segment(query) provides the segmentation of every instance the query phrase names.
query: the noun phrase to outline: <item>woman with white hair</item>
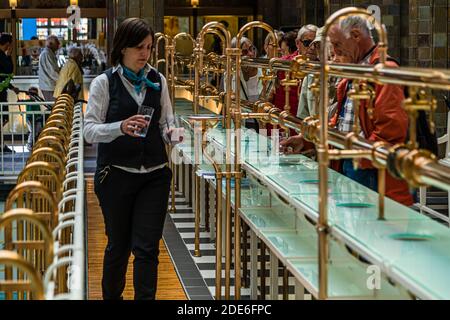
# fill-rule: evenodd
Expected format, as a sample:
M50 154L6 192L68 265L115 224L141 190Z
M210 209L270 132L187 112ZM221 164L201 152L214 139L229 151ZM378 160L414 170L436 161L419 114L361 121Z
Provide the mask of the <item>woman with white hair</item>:
M316 38L316 34L318 30L318 27L314 25L310 24L303 26L299 31L297 35L296 41L296 45L298 50L298 54L301 55L306 55L307 50L310 45L314 40Z

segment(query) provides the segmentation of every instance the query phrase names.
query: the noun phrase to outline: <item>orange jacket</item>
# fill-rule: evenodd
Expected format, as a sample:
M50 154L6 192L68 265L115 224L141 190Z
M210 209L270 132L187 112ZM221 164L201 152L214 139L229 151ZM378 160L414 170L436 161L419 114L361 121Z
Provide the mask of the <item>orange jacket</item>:
M394 145L400 143L404 143L406 140L409 122L407 112L402 108L402 103L405 98L403 86L394 85L377 85L375 87L375 98L373 102L373 118L371 119L366 111L368 106L366 101L361 101L361 105L359 115L360 124L366 138L371 141L383 141ZM390 198L405 205L410 206L414 203L409 190L408 184L403 180L399 180L386 173L386 195ZM332 123L336 124L344 102L345 98L348 79L343 79L337 89L338 107L338 111ZM373 53L369 64L377 64L380 60L378 48L376 48ZM365 159L361 161L360 169L371 169L373 167L370 161ZM395 62L389 61L385 65L393 67L399 67Z

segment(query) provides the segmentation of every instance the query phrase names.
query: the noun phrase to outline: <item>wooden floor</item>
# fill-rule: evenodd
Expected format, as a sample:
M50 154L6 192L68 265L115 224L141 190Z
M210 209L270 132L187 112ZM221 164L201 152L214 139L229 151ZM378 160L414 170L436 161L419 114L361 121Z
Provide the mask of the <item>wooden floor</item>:
M98 204L98 201L93 189L93 179L88 179L86 184L88 209L88 272L89 300L96 300L102 299L101 284L103 255L106 244L106 238L104 230L104 224L101 210ZM186 296L175 270L173 264L163 241L161 241L160 248L158 275L158 283L157 300L187 300ZM132 261L133 257L131 255L127 275L127 284L123 295L125 300L132 300L134 296L132 273Z

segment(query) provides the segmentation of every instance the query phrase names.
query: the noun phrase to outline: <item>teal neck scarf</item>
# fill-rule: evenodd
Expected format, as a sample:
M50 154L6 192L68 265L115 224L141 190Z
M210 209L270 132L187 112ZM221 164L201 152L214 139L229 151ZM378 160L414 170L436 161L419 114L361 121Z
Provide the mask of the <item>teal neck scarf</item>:
M138 74L134 73L133 71L128 68L124 66L122 66L123 70L123 74L134 86L135 91L139 94L140 93L142 89L142 85L144 85L157 91L161 91L160 85L157 83L151 82L144 74L144 68L140 70Z

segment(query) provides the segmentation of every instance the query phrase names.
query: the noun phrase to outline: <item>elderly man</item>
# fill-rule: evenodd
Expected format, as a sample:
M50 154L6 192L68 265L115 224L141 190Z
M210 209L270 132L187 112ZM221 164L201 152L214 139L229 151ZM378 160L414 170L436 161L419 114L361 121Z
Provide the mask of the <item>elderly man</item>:
M403 87L394 85L375 85L374 111L371 119L367 113L367 104L362 100L359 116L362 136L371 141L383 141L393 144L403 143L406 139L408 127L408 116L401 106L404 99ZM378 47L374 42L366 20L356 15L343 20L339 24L332 27L329 34L336 55L343 57L346 61L356 64L377 64L380 58ZM354 108L352 100L346 96L352 87L352 81L346 78L340 82L337 90L338 104L337 114L332 122L342 132L352 132ZM345 175L362 184L377 191L377 172L368 160L362 160L359 170L354 170L352 160L345 160L342 164L342 170ZM413 201L406 182L398 180L387 174L386 179L386 195L396 201L408 206L412 205ZM300 136L282 143L283 146L293 146L297 152L303 146ZM394 67L398 65L394 62L388 60L387 65Z
M57 37L51 34L47 39L46 46L40 55L39 60L39 68L38 72L39 80L39 87L43 94L46 101L54 101L53 94L56 83L58 79L60 69L59 69L57 61L56 52L59 49L60 43Z
M57 80L54 92L54 97L57 98L62 92L68 81L72 79L76 85L83 87L83 72L81 67L83 60L83 55L81 49L77 47L74 47L69 50L69 59L60 72L58 80ZM84 94L82 89L79 94L79 99L84 99Z
M296 41L296 45L298 50L298 54L301 55L306 55L307 50L310 45L314 40L316 37L316 33L318 29L318 27L314 25L310 24L304 26L299 30Z

